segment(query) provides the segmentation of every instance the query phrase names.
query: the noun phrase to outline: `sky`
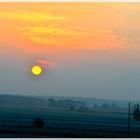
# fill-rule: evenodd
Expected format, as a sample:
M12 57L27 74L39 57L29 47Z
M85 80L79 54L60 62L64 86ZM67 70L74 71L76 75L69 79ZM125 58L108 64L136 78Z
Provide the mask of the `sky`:
M140 38L139 40L140 32L140 3L102 3L97 3L93 2L89 3L78 3L74 2L66 3L52 2L37 3L33 2L27 3L26 2L20 3L17 2L9 3L0 2L0 93L5 94L51 96L61 96L90 97L95 98L118 99L130 100L133 99L140 99ZM31 71L33 65L38 65L42 67L43 71L42 75L34 76Z

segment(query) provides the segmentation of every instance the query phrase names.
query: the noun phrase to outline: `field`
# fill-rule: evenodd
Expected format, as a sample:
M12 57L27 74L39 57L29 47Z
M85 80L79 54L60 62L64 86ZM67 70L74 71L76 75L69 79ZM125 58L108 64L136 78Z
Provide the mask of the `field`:
M27 108L16 108L4 107L0 107L0 133L1 133L0 137L5 137L4 133L9 134L9 137L63 137L128 137L128 116L127 112L85 112L63 111L57 111L59 110L54 111L42 109L41 110L37 109ZM133 120L133 116L131 114L130 125L130 137L139 137L140 135L140 122L137 122ZM45 121L45 128L40 128L40 129L32 127L32 121L36 118L40 118ZM26 134L25 136L21 134ZM8 137L8 135L5 136Z

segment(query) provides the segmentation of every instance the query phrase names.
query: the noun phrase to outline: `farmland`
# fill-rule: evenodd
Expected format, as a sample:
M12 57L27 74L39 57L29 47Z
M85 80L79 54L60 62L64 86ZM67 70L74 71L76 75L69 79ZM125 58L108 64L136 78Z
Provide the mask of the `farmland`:
M22 108L23 109L16 107L17 108L2 106L0 108L0 133L1 133L0 137L5 137L4 134L5 133L12 137L45 137L128 137L128 131L127 133L128 127L128 116L127 112L101 112L97 111L87 112L63 111L42 109ZM131 113L130 124L130 137L139 137L140 135L140 123L133 120L133 117ZM45 123L45 127L43 128L33 128L32 125L32 121L36 118L41 118ZM5 136L8 137L8 135ZM22 135L25 134L27 135Z

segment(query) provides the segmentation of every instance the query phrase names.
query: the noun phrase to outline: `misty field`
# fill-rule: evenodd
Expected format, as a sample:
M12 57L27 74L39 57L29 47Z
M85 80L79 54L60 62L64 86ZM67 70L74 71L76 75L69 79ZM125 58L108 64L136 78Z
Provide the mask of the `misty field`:
M24 131L31 132L37 134L38 131L40 135L44 135L42 133L46 134L48 133L55 136L58 132L64 136L63 132L64 133L67 133L72 136L76 136L73 134L76 133L79 137L83 137L85 134L85 137L91 137L95 135L95 137L127 137L128 123L128 117L127 112L93 112L82 112L66 111L62 111L58 110L54 111L42 109L41 110L28 108L23 109L6 107L0 107L0 128L4 130L4 129L10 131L11 129L16 131L18 129L19 133L24 132ZM130 129L130 135L134 137L138 137L140 133L140 123L133 120L133 116L131 114ZM32 127L32 121L36 118L41 118L45 123L45 128L37 129Z

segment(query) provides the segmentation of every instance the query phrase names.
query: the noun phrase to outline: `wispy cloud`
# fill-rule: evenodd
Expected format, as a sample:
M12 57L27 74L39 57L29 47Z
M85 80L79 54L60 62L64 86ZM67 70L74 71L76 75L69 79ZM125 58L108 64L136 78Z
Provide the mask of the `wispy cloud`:
M63 28L43 27L35 27L21 28L21 31L26 34L31 41L41 44L46 45L54 45L68 49L67 48L82 50L84 49L93 50L105 50L119 48L125 48L129 47L128 41L126 38L122 37L118 34L113 31L113 30L105 28L97 28L89 30L90 29L78 28L74 28L67 26L67 28Z
M87 16L85 21L83 17L79 17L75 18L71 15L69 13L70 9L68 10L68 14L61 12L56 13L56 12L52 10L48 11L47 9L43 11L37 12L38 10L35 12L28 9L28 10L23 11L23 9L19 10L18 8L18 11L14 10L10 12L5 10L4 11L0 11L0 19L2 19L3 23L6 23L5 29L7 30L7 29L15 32L15 34L20 35L21 39L26 40L28 44L31 43L30 47L26 47L26 49L32 48L31 49L32 51L35 46L41 50L46 49L47 51L47 46L54 46L58 48L67 48L80 50L79 49L99 50L103 50L115 48L124 48L129 45L127 44L128 40L125 39L125 37L117 33L115 29L109 26L102 26L101 24L97 26L96 24L90 25L88 21L92 21L91 16L86 14ZM88 24L83 24L79 23L78 18L82 22L84 22ZM101 21L98 23L101 23L102 19ZM20 42L19 38L18 41ZM44 46L46 47L41 47Z
M29 34L33 33L44 34L48 34L63 35L71 35L75 36L79 35L83 35L88 34L86 32L78 31L71 29L68 27L63 28L57 27L49 27L38 26L34 27L19 27L16 29L24 32L28 34L29 32Z
M14 19L19 20L24 20L33 21L48 20L52 20L50 21L55 20L66 20L66 18L62 16L53 15L46 13L31 12L29 14L29 12L27 13L23 12L25 13L19 12L20 13L14 12L11 13L7 12L0 12L0 18Z
M48 66L50 66L46 68L57 68L61 65L60 64L53 61L51 61L44 59L40 59L36 61L36 63L44 67Z
M55 62L42 59L41 60L37 60L37 64L38 63L46 65L50 65L55 63Z

